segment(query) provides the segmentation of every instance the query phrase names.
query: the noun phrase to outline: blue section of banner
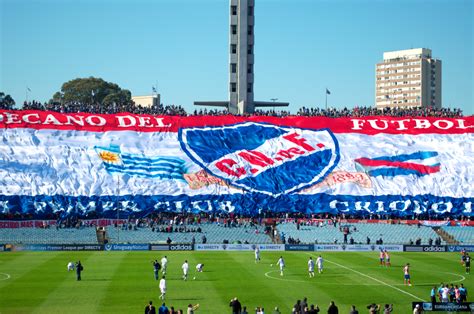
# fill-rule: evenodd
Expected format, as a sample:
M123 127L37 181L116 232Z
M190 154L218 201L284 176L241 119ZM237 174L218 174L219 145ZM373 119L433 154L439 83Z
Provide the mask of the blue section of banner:
M317 152L307 156L300 157L290 163L286 163L277 168L271 168L254 177L247 177L234 183L238 186L252 187L256 184L260 189L276 194L283 193L293 187L303 183L307 185L314 177L323 172L324 168L327 167L330 162L332 154L331 149L327 149L320 152ZM331 168L327 169L325 173L321 176L319 181L322 181L327 174L334 168L337 162ZM310 169L307 165L314 165Z
M240 126L237 128L228 128L208 129L204 130L200 129L191 129L186 131L187 142L190 148L202 158L204 162L209 163L218 159L230 153L242 150L252 150L262 145L268 140L283 135L289 131L285 129L261 125L253 124L248 126Z
M117 207L121 217L126 217L131 214L138 216L145 216L152 212L170 211L175 212L232 212L239 214L253 216L265 211L280 212L298 212L306 214L317 213L324 213L339 214L343 213L361 216L372 214L388 214L401 217L425 213L450 216L472 216L472 206L474 198L437 197L429 194L413 196L387 195L383 196L356 196L319 194L311 195L289 194L274 198L258 193L222 195L217 196L205 195L190 196L186 195L171 196L167 195L145 196L141 195L76 197L66 196L10 196L0 195L0 212L13 214L18 213L28 213L41 217L58 212L66 212L70 214L85 215L93 213L103 217L117 217Z

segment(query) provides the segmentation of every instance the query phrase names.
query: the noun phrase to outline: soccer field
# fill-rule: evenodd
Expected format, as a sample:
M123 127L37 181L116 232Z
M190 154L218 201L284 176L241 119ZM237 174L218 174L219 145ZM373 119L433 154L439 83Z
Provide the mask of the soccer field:
M457 284L463 283L471 294L474 288L473 279L463 271L458 253L392 253L392 268L378 266L378 253L320 253L325 258L324 273L313 278L308 278L307 263L309 256L317 257L319 252L262 252L262 261L255 265L253 252L193 252L13 252L0 254L0 313L142 313L145 305L149 300L153 300L156 305L160 304L158 282L154 279L151 261L167 255L169 260L167 279L168 290L165 302L169 306L185 310L189 303L201 305L197 313L230 313L229 300L235 296L253 313L256 306L263 306L268 314L277 305L283 313L289 313L296 300L307 297L310 304L318 304L324 314L330 301L334 299L341 313L348 313L351 304L356 305L361 313L365 313L369 303L394 303L394 313L411 313L411 301L429 300L430 289L441 282ZM80 259L84 266L82 281L76 281L75 272L67 272L66 264ZM406 263L411 263L412 287L404 286L402 266ZM181 266L186 258L190 264L190 280L184 282L181 278ZM280 255L284 257L287 265L282 278L275 264ZM197 274L196 280L192 280L196 263L205 263L204 272Z

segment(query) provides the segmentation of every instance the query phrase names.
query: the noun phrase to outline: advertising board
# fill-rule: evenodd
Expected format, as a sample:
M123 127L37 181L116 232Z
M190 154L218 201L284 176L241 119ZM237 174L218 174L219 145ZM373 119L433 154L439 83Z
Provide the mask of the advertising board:
M28 244L26 245L22 245L14 246L14 251L99 251L104 249L104 245L97 245L83 244L71 245L67 244L67 245L43 244Z
M404 251L407 252L446 252L447 250L446 246L426 245L417 245L419 246L413 245L405 245L404 247Z
M149 244L106 244L103 248L107 251L148 251L149 249Z

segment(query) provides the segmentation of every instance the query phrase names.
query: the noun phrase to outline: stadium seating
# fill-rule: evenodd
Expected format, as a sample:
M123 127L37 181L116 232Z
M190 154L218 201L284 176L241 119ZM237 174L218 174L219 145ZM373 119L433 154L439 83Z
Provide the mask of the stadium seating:
M419 228L415 225L389 224L374 224L353 223L349 224L343 224L343 226L349 226L351 231L347 239L353 238L356 243L361 243L365 244L368 236L371 240L371 243L375 244L375 241L382 238L384 244L407 244L411 239L414 243L419 237L422 244L428 244L429 239L436 239L438 236L432 228L423 226ZM334 243L335 239L339 243L343 243L343 234L339 229L339 224L336 228L332 225L325 225L321 227L301 225L298 231L295 223L284 223L276 226L280 233L283 233L286 239L291 238L298 239L303 243L330 243ZM354 226L358 231L353 232Z
M443 226L442 229L446 232L451 235L458 241L461 243L466 244L474 244L474 228L472 227L447 226Z
M107 236L110 243L165 243L168 237L175 243L191 243L193 235L197 243L201 243L204 235L207 239L207 243L223 243L224 239L232 243L239 241L243 243L246 241L249 243L272 243L271 238L264 233L263 227L239 227L228 228L221 225L213 224L203 224L199 225L203 232L154 232L149 228L139 228L136 230L119 230L113 227L107 227ZM257 228L258 233L254 232ZM160 228L165 226L157 226ZM197 227L197 225L192 227Z
M73 228L69 229L58 229L52 228L48 229L36 228L19 228L17 229L0 229L0 243L21 244L98 244L96 232L95 228L89 228L77 229Z

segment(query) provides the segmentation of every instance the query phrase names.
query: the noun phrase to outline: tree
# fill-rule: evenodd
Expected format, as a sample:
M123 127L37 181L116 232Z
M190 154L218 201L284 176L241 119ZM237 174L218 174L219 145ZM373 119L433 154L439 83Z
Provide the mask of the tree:
M131 100L131 95L130 91L121 89L117 84L105 81L101 78L90 77L88 78L77 78L69 81L62 84L61 91L54 93L52 100L56 102L62 102L66 103L70 102L91 103L98 103L103 104L106 99L109 104L114 101L127 102Z
M15 104L15 102L13 98L9 95L6 94L2 92L0 92L0 108L7 109L12 109Z

